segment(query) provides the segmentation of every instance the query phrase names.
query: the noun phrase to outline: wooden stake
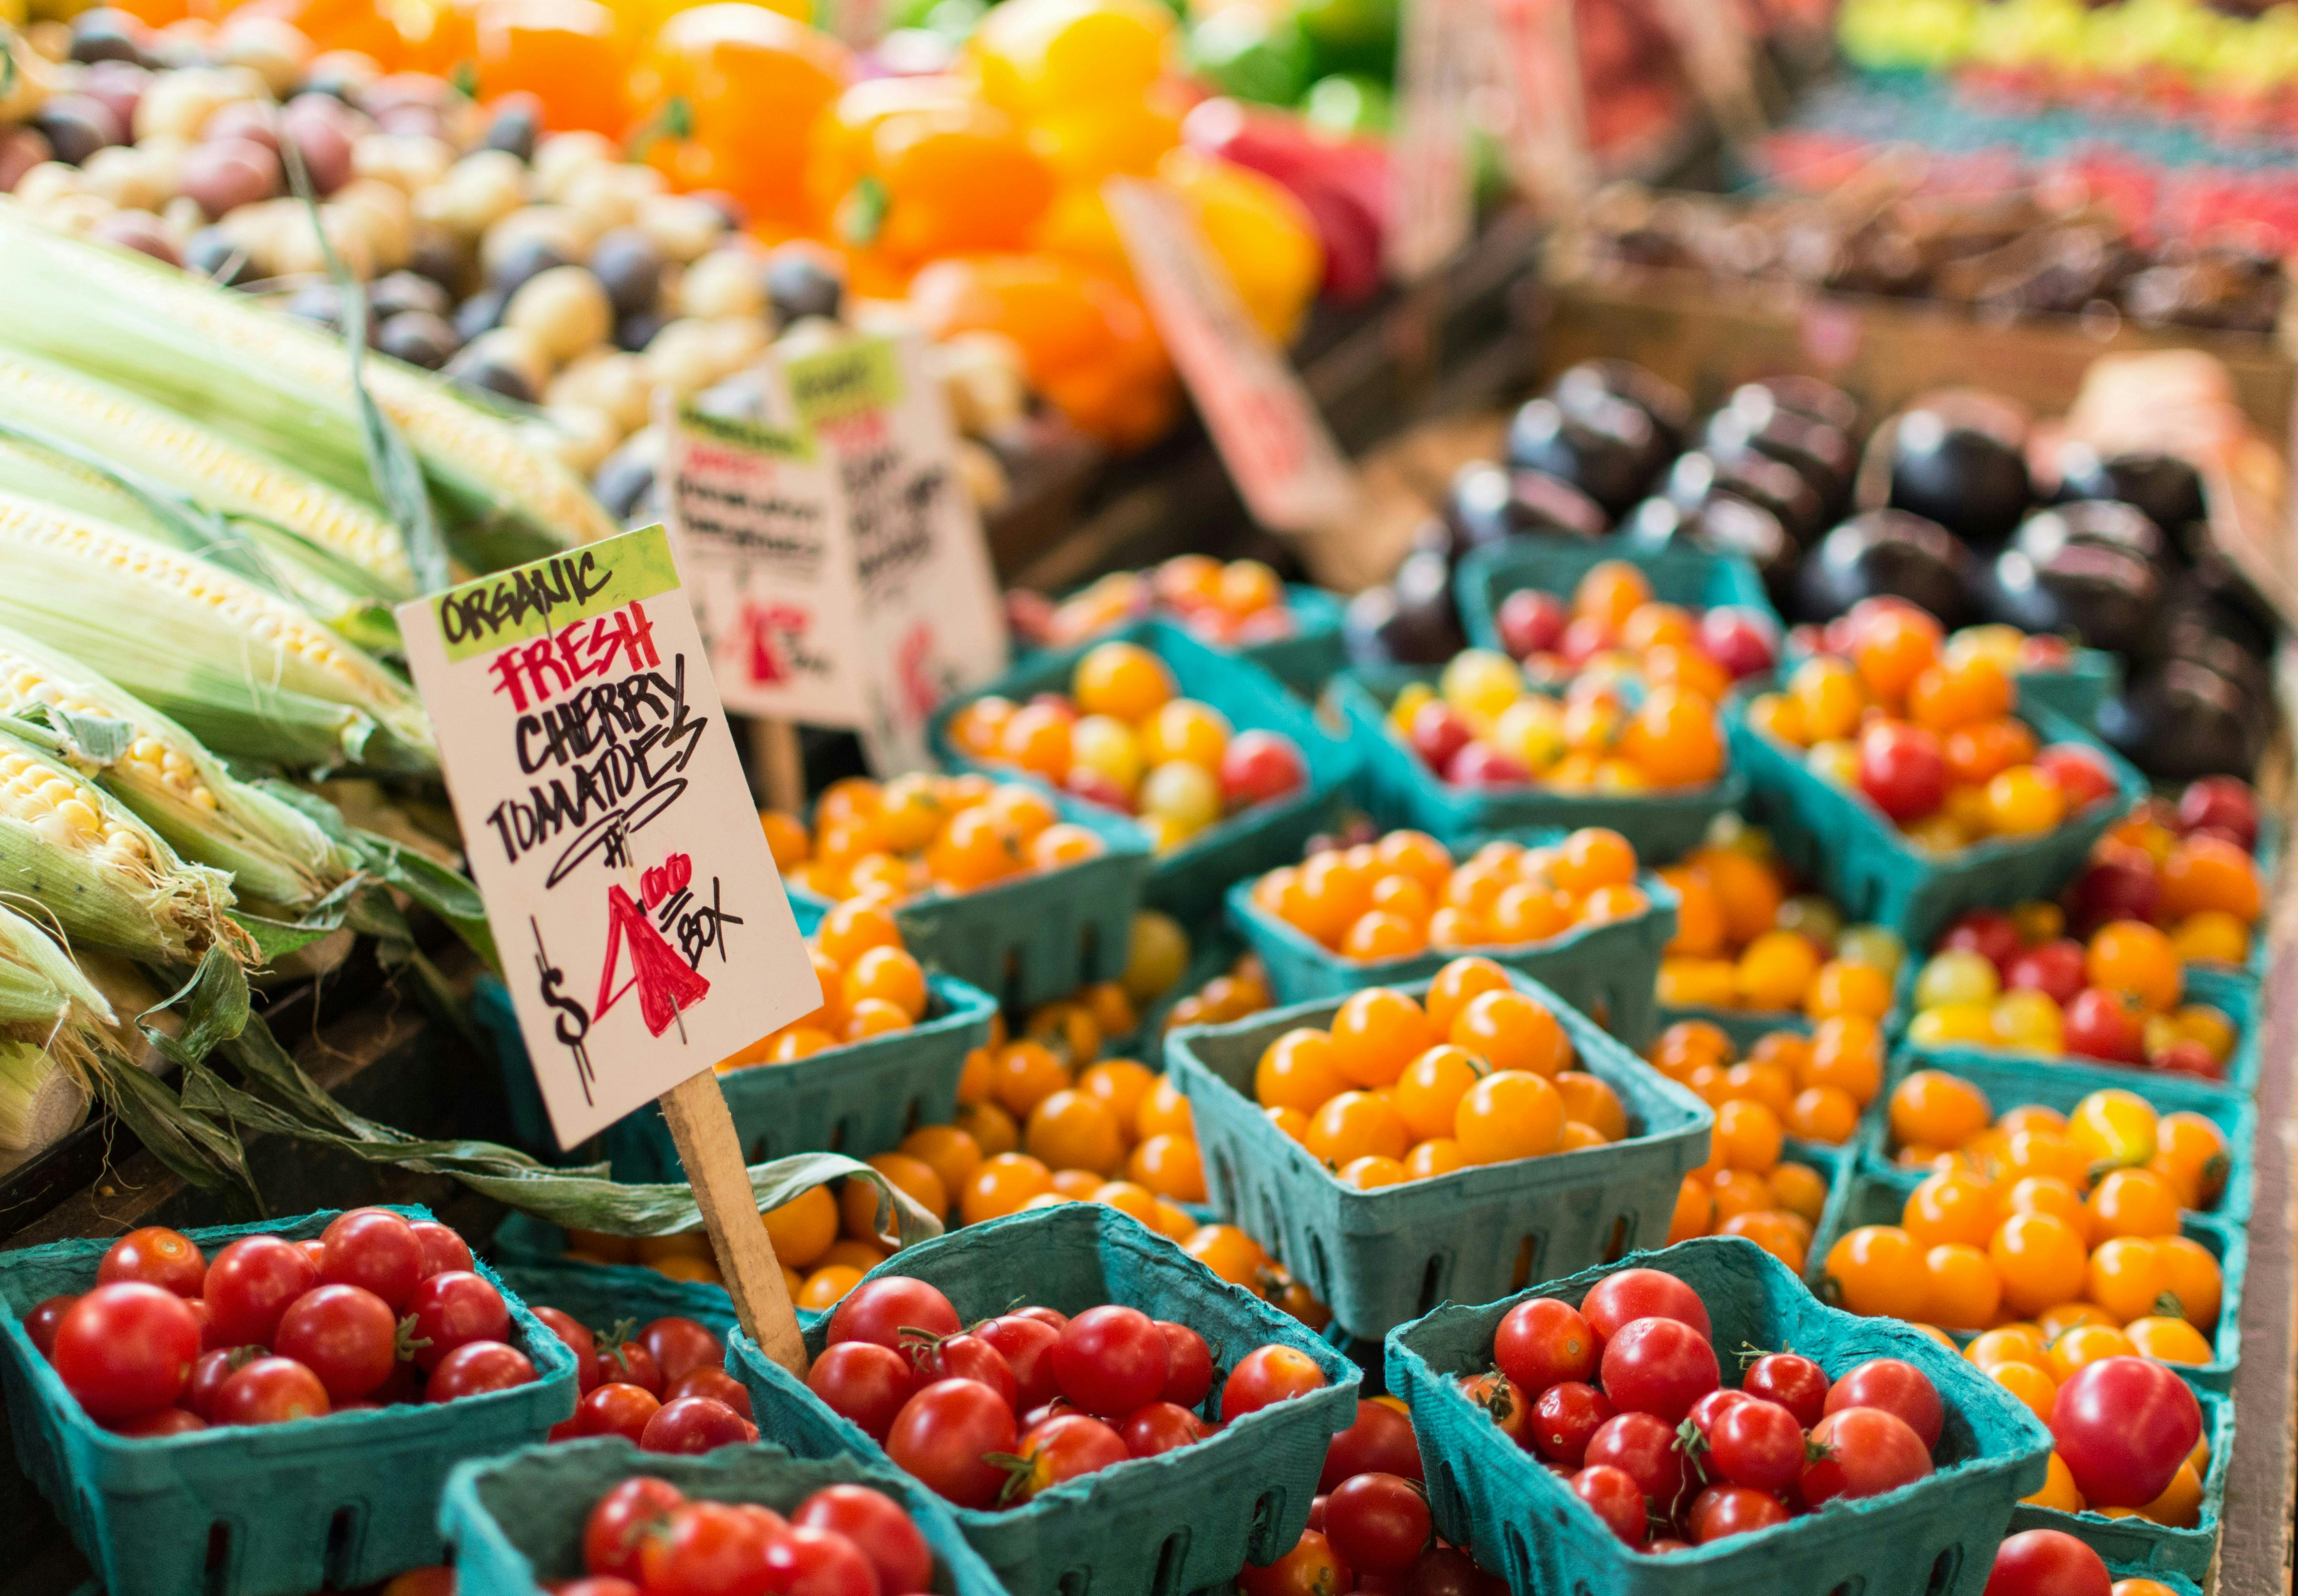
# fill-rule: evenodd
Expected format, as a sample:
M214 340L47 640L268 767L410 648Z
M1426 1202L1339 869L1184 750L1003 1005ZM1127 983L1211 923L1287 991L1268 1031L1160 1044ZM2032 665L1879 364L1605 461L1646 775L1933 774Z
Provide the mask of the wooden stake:
M770 1358L803 1380L809 1361L782 1269L757 1212L739 1138L714 1070L687 1079L657 1099L693 1190L717 1263L743 1330Z
M761 791L767 806L791 815L804 815L805 781L802 754L795 725L786 721L754 717L748 721L751 749Z

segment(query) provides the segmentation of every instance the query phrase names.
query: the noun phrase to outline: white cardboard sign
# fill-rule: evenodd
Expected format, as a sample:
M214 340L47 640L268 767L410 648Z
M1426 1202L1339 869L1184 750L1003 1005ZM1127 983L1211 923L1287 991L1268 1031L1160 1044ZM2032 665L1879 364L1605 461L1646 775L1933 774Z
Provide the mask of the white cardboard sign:
M666 533L659 525L588 545L401 605L397 612L415 682L435 725L444 773L543 1100L561 1145L570 1146L820 1005L821 994L750 799Z
M1169 188L1148 179L1113 176L1104 182L1104 195L1154 323L1249 510L1259 523L1276 530L1300 533L1327 530L1346 522L1360 507L1355 476L1298 377L1246 312L1227 272L1208 247L1185 203Z

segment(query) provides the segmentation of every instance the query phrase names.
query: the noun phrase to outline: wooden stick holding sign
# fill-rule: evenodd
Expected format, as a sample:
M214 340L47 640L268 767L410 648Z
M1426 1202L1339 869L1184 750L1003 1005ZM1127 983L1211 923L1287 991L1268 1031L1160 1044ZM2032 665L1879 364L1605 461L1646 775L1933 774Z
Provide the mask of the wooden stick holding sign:
M785 1280L756 1211L737 1133L714 1066L820 1005L822 996L765 839L666 533L658 525L589 545L402 605L397 613L414 679L430 713L473 877L484 897L538 1087L561 1145L572 1146L651 1100L662 1106L743 1328L775 1360L799 1373L806 1361Z
M767 807L795 815L803 815L805 798L805 781L802 752L797 727L788 720L754 715L748 720L751 753L760 793Z

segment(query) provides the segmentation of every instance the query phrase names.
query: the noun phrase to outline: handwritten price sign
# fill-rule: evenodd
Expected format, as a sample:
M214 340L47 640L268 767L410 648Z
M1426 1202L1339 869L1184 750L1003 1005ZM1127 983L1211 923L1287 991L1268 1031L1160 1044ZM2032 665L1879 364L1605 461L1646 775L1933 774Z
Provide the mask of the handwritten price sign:
M561 1145L570 1146L819 1005L821 995L751 804L696 623L664 529L655 526L516 568L400 607L399 617L415 680L434 722L452 798L546 1106Z

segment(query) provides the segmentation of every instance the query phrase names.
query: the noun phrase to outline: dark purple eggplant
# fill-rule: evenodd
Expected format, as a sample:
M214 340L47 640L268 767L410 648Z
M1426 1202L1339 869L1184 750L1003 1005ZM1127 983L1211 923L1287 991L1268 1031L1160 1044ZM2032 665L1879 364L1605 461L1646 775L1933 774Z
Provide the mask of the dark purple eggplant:
M2206 519L2207 513L2201 479L2191 465L2178 457L2157 454L2130 453L2102 457L2087 444L2073 441L2062 447L2057 462L2061 475L2060 499L2112 500L2134 505L2175 538L2189 524Z
M2038 537L2038 554L2015 544L2004 550L1993 563L1987 605L1992 617L2033 632L2072 634L2087 646L2130 654L2145 646L2161 606L2164 584L2160 568L2130 549L2112 542Z
M1360 666L1391 664L1442 664L1467 645L1453 598L1450 564L1434 550L1421 549L1407 556L1389 583L1367 589L1352 600L1345 613L1343 633L1350 660Z
M1843 507L1857 467L1856 449L1847 434L1784 407L1769 389L1750 384L1734 392L1731 401L1709 418L1701 436L1704 449L1722 460L1735 461L1754 452L1793 467L1809 482L1831 513Z
M1577 538L1600 537L1608 528L1610 519L1592 500L1569 484L1540 472L1509 469L1482 460L1462 467L1452 479L1446 506L1446 521L1454 534L1452 552L1457 555L1521 534L1558 533Z
M2263 752L2269 731L2269 712L2233 681L2190 660L2174 660L2131 684L2121 697L2101 705L2098 722L2101 735L2142 771L2161 781L2181 782L2215 773L2250 777Z
M1936 523L1903 510L1880 509L1855 516L1829 532L1806 556L1798 578L1796 611L1802 620L1823 621L1839 616L1860 600L1884 595L1902 597L1925 608L1951 629L1971 619L1978 571L1969 549Z
M1900 414L1893 429L1889 504L1934 521L1969 542L1988 547L2000 544L2014 531L2029 505L2033 492L2019 441L1943 407L1919 407Z
M2171 558L2170 543L2162 528L2133 505L2112 500L2095 500L2069 502L2039 510L2022 523L2012 544L2038 560L2046 558L2068 542L2100 543L2124 549L2155 565L2162 566Z
M1530 400L1517 411L1508 433L1507 455L1510 466L1547 473L1581 490L1604 509L1608 521L1625 513L1641 497L1666 459L1666 451L1650 418L1634 403L1608 395L1594 395L1567 409L1555 399Z
M1815 539L1827 525L1826 509L1815 489L1795 469L1754 451L1728 462L1700 450L1678 458L1667 475L1663 490L1667 499L1685 510L1696 510L1718 496L1736 498L1765 510L1775 517L1787 535L1799 547Z
M1561 373L1549 392L1567 411L1575 411L1599 396L1623 400L1641 409L1653 424L1662 455L1671 456L1682 450L1690 420L1690 405L1683 392L1639 364L1616 359L1595 359L1579 362Z

